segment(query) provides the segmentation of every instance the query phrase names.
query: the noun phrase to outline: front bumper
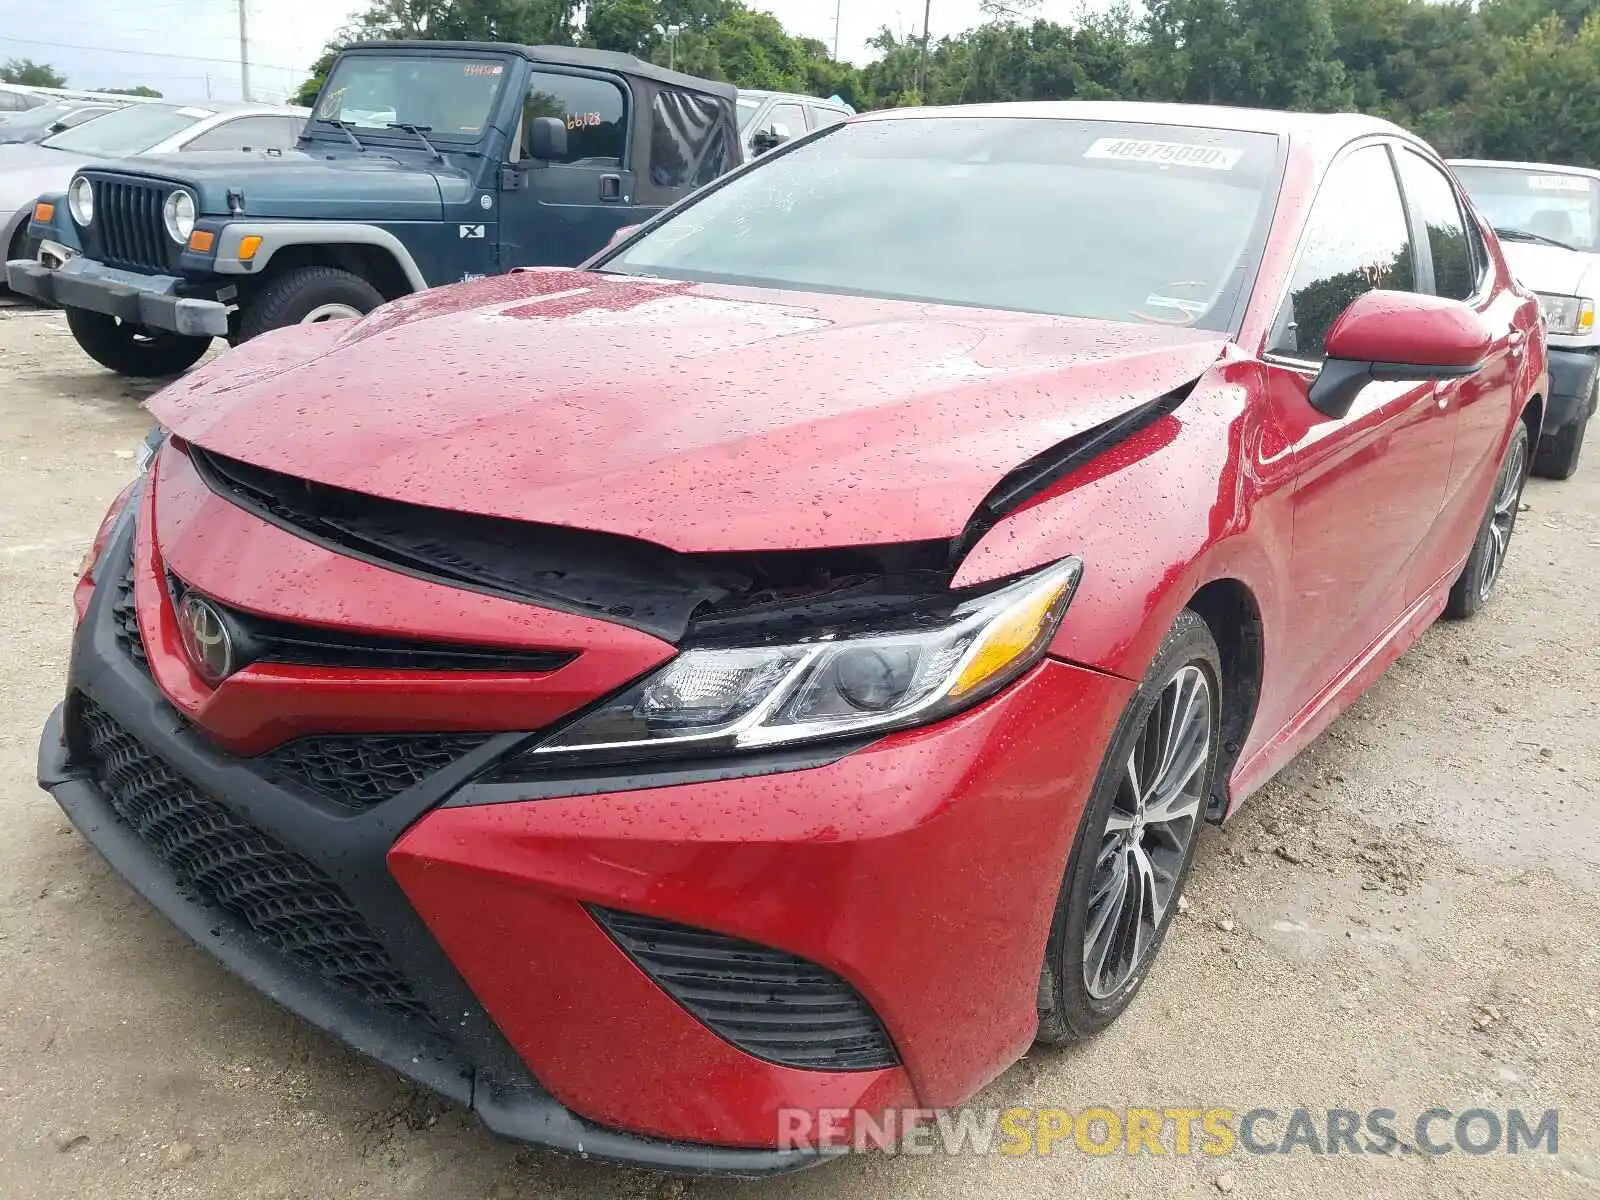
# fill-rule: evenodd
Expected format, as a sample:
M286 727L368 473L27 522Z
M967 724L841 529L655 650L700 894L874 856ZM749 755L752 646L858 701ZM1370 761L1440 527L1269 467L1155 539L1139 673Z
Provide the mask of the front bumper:
M142 274L116 269L80 256L54 268L24 258L6 262L6 281L11 290L49 305L94 311L142 326L192 336L227 336L229 328L228 307L220 301L178 295L181 280L175 276Z
M1052 661L979 708L931 729L901 734L812 769L665 785L658 779L616 779L561 786L472 782L522 738L498 734L428 779L363 813L335 812L219 746L169 704L118 628L110 587L97 583L75 641L67 704L44 729L38 776L81 832L134 887L208 952L283 1006L416 1082L469 1108L496 1134L561 1151L671 1171L763 1175L807 1165L815 1155L776 1148L780 1110L932 1108L960 1102L1011 1063L1033 1038L1038 969L1069 846L1097 764L1074 748L1104 743L1133 687L1124 681ZM210 804L328 876L431 1020L419 1021L332 984L179 881L163 856L120 815L84 758L86 714L93 706ZM892 1036L900 1064L871 1070L807 1070L762 1060L725 1041L660 988L591 915L590 906L633 912L767 945L826 967L855 986ZM111 564L131 553L131 519L103 556Z
M1550 378L1550 395L1547 403L1540 444L1549 442L1585 415L1593 415L1597 400L1596 373L1600 366L1600 346L1574 349L1551 345L1548 352L1548 367Z

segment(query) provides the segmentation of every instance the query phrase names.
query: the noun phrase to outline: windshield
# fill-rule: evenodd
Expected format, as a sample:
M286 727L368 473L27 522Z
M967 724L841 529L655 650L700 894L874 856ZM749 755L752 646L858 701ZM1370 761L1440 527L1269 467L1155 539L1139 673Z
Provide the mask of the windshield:
M1578 250L1593 251L1600 245L1600 180L1551 168L1525 168L1462 166L1454 168L1474 203L1494 227L1555 241Z
M450 56L427 57L392 54L354 54L340 59L321 93L314 113L317 119L351 122L356 131L390 132L388 125L403 123L421 127L432 141L477 141L489 122L507 69L504 60Z
M46 147L90 155L120 156L142 153L213 114L211 110L151 103L134 105L111 112L53 136L42 143Z
M762 103L761 99L739 96L736 102L738 128L742 131L760 108Z
M607 261L603 270L682 279L858 294L1118 320L1230 329L1237 300L1254 273L1281 170L1273 136L1216 130L1076 120L942 116L845 123L716 187Z

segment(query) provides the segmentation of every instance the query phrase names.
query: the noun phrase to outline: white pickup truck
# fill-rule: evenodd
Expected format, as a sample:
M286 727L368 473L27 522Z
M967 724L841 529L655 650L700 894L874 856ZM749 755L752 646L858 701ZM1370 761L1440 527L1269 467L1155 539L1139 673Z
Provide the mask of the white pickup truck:
M1550 385L1542 434L1533 465L1534 473L1561 480L1575 472L1589 418L1594 414L1600 394L1600 326L1596 323L1600 300L1600 171L1564 165L1480 160L1456 160L1450 163L1481 214L1495 227L1512 270L1520 282L1538 295L1548 334Z

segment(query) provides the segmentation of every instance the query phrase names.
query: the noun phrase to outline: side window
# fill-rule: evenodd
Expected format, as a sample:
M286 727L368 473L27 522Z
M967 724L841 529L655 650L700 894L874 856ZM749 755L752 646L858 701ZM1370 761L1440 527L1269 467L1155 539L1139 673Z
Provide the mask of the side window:
M295 138L290 132L295 126L276 116L242 117L225 122L193 138L182 146L182 151L230 151L284 149L294 145Z
M561 119L567 128L567 155L558 161L565 163L593 162L620 165L626 150L626 103L621 87L606 79L535 71L524 107L522 152L526 158L528 132L534 118L545 116Z
M822 129L840 123L850 115L842 110L817 106L810 108L813 129Z
M666 189L699 187L722 174L730 164L733 147L722 107L713 97L667 88L657 92L652 106L649 175L654 187Z
M784 126L789 136L796 139L807 131L805 113L799 104L785 103L774 106L764 123L765 128L771 129L778 125Z
M1414 258L1406 218L1388 153L1382 146L1374 145L1357 150L1336 162L1325 178L1313 206L1302 242L1302 253L1285 306L1276 323L1270 350L1303 359L1318 360L1324 358L1326 334L1336 319L1358 296L1377 289L1415 291Z
M1402 151L1398 156L1402 183L1407 201L1416 217L1425 227L1433 264L1435 291L1441 297L1459 300L1470 299L1477 291L1479 271L1467 229L1467 222L1454 187L1446 176L1434 165L1412 151Z

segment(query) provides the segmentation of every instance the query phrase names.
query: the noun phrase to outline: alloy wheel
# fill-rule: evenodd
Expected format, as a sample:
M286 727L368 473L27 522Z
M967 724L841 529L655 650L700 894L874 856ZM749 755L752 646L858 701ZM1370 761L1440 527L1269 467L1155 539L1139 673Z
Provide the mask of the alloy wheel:
M305 324L325 322L335 320L360 317L364 314L352 305L335 302L331 302L314 307L302 317L299 323Z
M1494 589L1503 566L1517 514L1527 471L1527 443L1518 437L1513 444L1511 455L1506 462L1493 504L1488 527L1489 541L1479 585L1480 599L1487 600Z
M1148 960L1170 905L1200 821L1208 764L1216 731L1210 683L1203 669L1191 664L1180 669L1163 688L1127 760L1099 843L1085 924L1083 971L1085 986L1094 999L1105 999L1120 991Z

